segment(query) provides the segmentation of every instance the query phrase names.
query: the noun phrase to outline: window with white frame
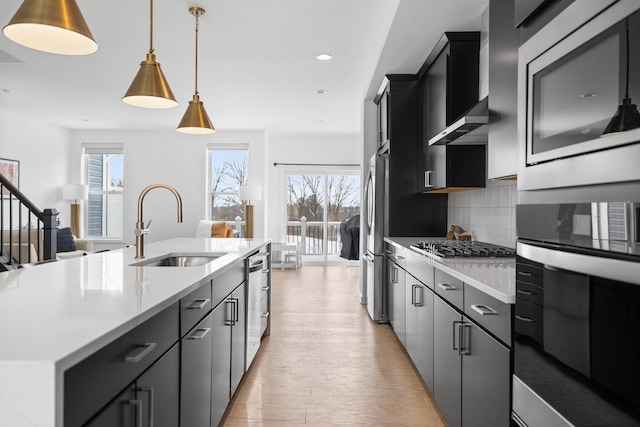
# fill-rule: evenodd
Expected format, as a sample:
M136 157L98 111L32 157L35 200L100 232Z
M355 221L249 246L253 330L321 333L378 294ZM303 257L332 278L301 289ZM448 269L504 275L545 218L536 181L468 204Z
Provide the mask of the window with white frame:
M238 187L247 183L248 175L248 164L249 150L248 146L234 146L232 147L209 147L208 151L209 167L209 211L210 219L216 221L226 221L233 224L236 217L244 218L244 206L238 195Z
M87 205L85 221L88 238L96 238L117 239L123 237L123 223L124 159L123 148L121 144L101 145L85 144L83 148L86 176L86 182L89 187L89 199Z

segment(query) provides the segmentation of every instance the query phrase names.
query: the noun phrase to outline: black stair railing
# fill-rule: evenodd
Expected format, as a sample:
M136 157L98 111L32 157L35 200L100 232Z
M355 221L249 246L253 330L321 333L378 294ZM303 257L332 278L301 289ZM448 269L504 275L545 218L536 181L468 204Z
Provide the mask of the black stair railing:
M0 247L3 270L11 270L22 264L48 260L56 258L57 243L56 238L56 223L58 213L56 209L50 209L40 210L8 179L0 173L0 192L2 199L0 205ZM32 255L31 248L35 249L35 255Z

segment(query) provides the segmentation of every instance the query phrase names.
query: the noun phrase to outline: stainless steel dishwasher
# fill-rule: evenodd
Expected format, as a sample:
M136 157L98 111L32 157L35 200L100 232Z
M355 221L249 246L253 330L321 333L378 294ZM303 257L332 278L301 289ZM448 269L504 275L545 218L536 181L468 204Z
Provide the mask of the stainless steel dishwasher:
M263 293L268 290L268 272L267 253L260 252L247 258L248 291L247 302L247 335L246 358L246 369L249 368L260 346L262 331L262 326L263 310L261 305Z

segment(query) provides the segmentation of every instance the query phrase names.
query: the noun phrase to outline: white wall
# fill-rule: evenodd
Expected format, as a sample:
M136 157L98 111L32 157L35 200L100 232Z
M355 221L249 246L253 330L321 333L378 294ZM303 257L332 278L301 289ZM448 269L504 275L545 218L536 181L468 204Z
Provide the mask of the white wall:
M39 209L54 208L60 212L59 216L64 226L70 226L70 211L69 202L62 201L62 186L69 182L69 150L68 146L69 136L69 130L0 109L0 157L20 161L20 179L19 188ZM9 228L6 222L4 228Z
M124 144L125 163L124 168L125 190L124 199L124 244L133 244L135 240L133 232L137 218L138 199L141 192L151 183L165 183L176 187L181 195L183 203L183 223L177 223L177 204L173 195L165 189L157 189L152 191L145 197L143 205L143 218L145 223L152 219L150 234L145 237L148 242L177 237L193 236L199 219L205 219L208 199L207 174L207 144L249 144L251 152L249 163L249 173L251 181L264 182L264 160L265 138L263 132L242 132L220 131L208 136L185 135L177 132L157 131L71 131L70 158L72 179L80 183L83 176L81 156L81 144L93 142L115 142ZM265 232L265 217L262 205L256 202L255 213L255 237L263 237ZM109 245L97 243L94 248L109 247ZM115 245L121 246L123 242L119 242Z
M285 232L284 225L286 220L284 172L312 170L314 166L274 166L274 163L329 164L361 164L362 154L362 137L357 135L310 136L306 135L269 135L267 143L266 158L267 177L266 186L268 190L265 196L265 204L267 223L266 236L274 241L283 241Z

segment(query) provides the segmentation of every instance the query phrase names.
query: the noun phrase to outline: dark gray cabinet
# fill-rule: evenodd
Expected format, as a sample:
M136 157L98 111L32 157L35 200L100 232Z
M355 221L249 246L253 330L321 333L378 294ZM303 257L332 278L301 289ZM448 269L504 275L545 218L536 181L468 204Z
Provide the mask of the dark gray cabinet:
M485 187L486 181L486 145L431 145L428 150L430 169L425 177L426 193L445 193L475 189Z
M121 393L94 418L87 425L93 427L110 427L114 426L133 427L152 425L158 427L174 427L179 425L180 381L180 358L179 345L176 344L133 383Z
M406 349L419 373L429 388L433 391L433 344L434 340L433 307L433 291L410 274L406 274ZM432 275L433 273L433 267L428 266Z
M387 85L381 90L377 104L377 140L378 146L382 145L384 142L389 140L389 86Z
M462 427L462 360L460 354L460 326L462 322L462 315L450 306L439 297L434 297L434 378L432 391L435 398L450 427Z
M472 322L466 321L464 327L468 336L468 345L462 357L462 418L464 427L509 426L511 377L510 370L510 350Z
M212 344L211 399L211 426L218 425L244 372L245 336L245 322L243 318L245 314L245 287L243 282L224 300L212 311L212 324L213 340Z
M406 346L406 317L405 286L406 274L404 269L394 262L391 258L387 257L387 274L388 286L389 322L393 328L394 332L401 343Z
M468 317L450 305L437 295L434 299L434 378L433 395L451 427L459 426L468 427L501 426L508 427L510 422L510 348L492 336ZM497 310L497 314L492 314L490 305L472 304L478 310L485 313L487 317L503 315L510 319L510 307L505 304Z
M181 397L182 401L180 415L181 426L206 427L211 427L211 395L212 373L213 325L213 313L211 313L181 339Z

